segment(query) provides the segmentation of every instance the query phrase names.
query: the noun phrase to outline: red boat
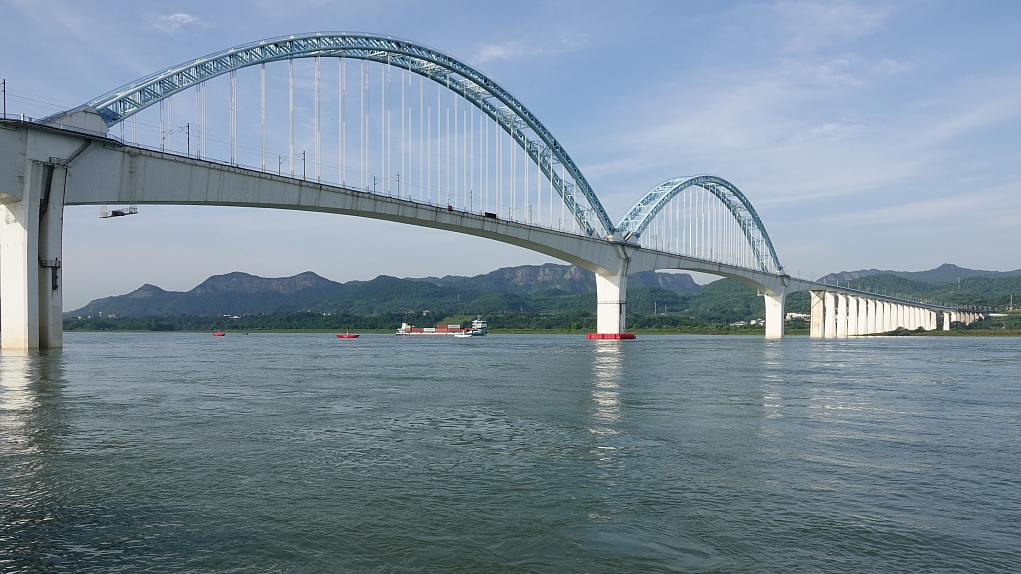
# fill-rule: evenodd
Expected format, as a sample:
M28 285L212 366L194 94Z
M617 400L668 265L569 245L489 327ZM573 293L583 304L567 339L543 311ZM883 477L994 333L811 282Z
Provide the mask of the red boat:
M225 333L218 331L216 332L214 332L213 335L215 337L220 337L225 336Z
M349 332L344 333L346 334L337 334L336 336L337 338L348 339L358 338L360 334L352 334Z

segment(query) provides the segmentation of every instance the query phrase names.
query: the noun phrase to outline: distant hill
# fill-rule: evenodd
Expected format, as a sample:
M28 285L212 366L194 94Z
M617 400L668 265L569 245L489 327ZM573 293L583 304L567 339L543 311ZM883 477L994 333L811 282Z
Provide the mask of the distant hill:
M187 292L172 292L147 284L128 294L95 300L81 308L65 313L65 317L163 317L237 315L266 315L275 313L308 312L324 316L370 317L388 315L396 319L404 316L469 317L479 314L532 314L543 317L572 315L581 319L593 316L596 302L594 274L576 266L551 264L505 268L473 277L452 276L405 279L383 275L369 281L333 282L311 272L284 278L264 278L238 272L214 276ZM632 317L671 314L695 321L720 323L763 316L763 299L752 289L725 278L700 287L685 273L646 272L628 277L628 314ZM1012 294L1021 295L1021 271L1007 272L974 271L948 264L930 271L916 272L855 271L827 275L824 280L881 293L950 304L1004 307L1010 304ZM787 311L808 312L808 295L802 292L788 295Z
M521 266L499 269L489 273L472 277L454 276L417 278L409 280L425 282L454 289L481 292L497 291L518 294L528 294L550 289L556 289L565 293L576 294L594 290L594 274L577 266L554 264L546 264L539 266ZM656 287L680 293L697 293L701 288L687 273L667 273L651 271L631 274L628 279L628 287Z
M857 280L864 277L880 275L891 275L915 281L929 283L947 283L956 282L960 279L965 279L975 277L992 278L1015 277L1021 277L1021 269L1005 272L995 271L973 270L946 263L936 268L926 271L913 272L909 271L898 271L871 269L870 270L844 271L827 275L818 280L822 282L834 284Z
M472 313L505 312L549 312L591 308L595 284L593 274L576 266L548 264L505 268L474 277L453 276L406 279L384 276L369 281L333 282L311 272L284 278L264 278L240 272L212 276L188 292L166 291L149 283L128 294L97 299L85 306L65 313L69 317L107 315L126 317L200 315L242 315L307 310L329 313L341 311L358 315L428 309ZM677 296L695 293L701 289L688 274L645 272L629 277L630 293L638 295L636 302L643 301L642 289L653 289L675 294L659 296L665 302L676 302Z
M153 285L147 284L128 294L94 300L82 308L67 312L66 316L85 316L99 314L126 316L227 315L294 311L309 308L354 286L331 281L309 271L287 278L264 278L240 272L233 272L223 275L212 276L188 292L167 291Z

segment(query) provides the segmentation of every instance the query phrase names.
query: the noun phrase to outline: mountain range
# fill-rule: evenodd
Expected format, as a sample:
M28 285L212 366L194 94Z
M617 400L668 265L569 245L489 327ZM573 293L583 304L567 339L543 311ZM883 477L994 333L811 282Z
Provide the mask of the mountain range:
M504 268L475 277L453 276L402 279L383 275L369 281L334 282L309 271L286 278L265 278L239 272L213 276L187 292L168 291L149 283L127 294L97 299L78 309L66 312L65 316L115 315L124 317L198 315L239 315L307 310L328 312L340 309L357 314L427 308L437 306L465 306L474 301L481 312L531 308L537 299L575 299L571 296L595 292L594 275L578 266L547 264ZM697 293L702 288L686 273L642 272L628 277L631 288L653 288L685 295Z
M932 270L914 272L871 269L867 270L847 271L829 274L819 279L820 282L832 284L842 284L866 277L880 275L890 275L900 277L914 281L929 283L952 283L962 279L977 277L988 278L1021 277L1021 269L1007 272L975 270L960 267L951 263L946 263Z
M302 312L364 316L425 311L434 316L515 313L592 315L595 307L595 281L592 273L576 266L550 264L503 268L483 275L410 278L383 276L367 281L334 282L309 271L291 277L265 278L239 272L213 276L187 292L167 291L149 283L127 294L94 300L81 308L67 312L64 317L137 317L236 316ZM826 275L821 280L889 294L962 305L1005 306L1012 302L1011 294L1021 294L1021 270L1006 272L973 270L947 264L928 271L910 272L870 270L848 271ZM762 301L755 290L726 279L700 286L686 273L644 272L628 276L628 315L659 315L666 312L677 313L696 321L715 322L762 317ZM808 312L807 293L793 293L787 297L787 311Z

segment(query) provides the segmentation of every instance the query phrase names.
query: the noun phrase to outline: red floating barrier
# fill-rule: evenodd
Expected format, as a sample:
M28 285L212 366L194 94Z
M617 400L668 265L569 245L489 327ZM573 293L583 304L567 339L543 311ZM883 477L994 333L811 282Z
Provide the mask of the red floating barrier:
M608 334L602 333L591 333L586 335L586 339L593 340L627 340L636 339L636 335L629 333L612 333Z

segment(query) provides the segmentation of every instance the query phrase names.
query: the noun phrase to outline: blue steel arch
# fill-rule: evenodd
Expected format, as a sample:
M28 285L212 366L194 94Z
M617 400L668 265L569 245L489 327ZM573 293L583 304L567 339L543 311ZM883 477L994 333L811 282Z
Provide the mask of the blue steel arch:
M474 68L452 57L425 46L401 39L364 33L323 32L267 39L235 47L160 71L125 85L92 100L80 107L95 109L109 127L150 106L177 93L214 77L242 68L269 62L300 58L329 57L369 60L407 69L442 85L462 96L498 123L543 171L588 236L596 235L591 219L600 225L605 236L614 234L613 224L585 177L561 145L537 117L501 86ZM567 181L555 172L553 161L560 163L575 183ZM575 199L575 184L587 203L587 208ZM530 129L537 139L530 139L524 128Z
M655 187L634 205L616 227L617 232L623 240L640 237L656 215L677 195L689 187L696 186L702 187L717 197L733 216L738 223L762 271L770 273L782 273L783 270L767 232L755 210L741 191L731 183L719 177L711 175L698 175L673 178Z

